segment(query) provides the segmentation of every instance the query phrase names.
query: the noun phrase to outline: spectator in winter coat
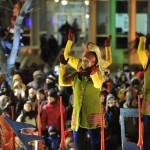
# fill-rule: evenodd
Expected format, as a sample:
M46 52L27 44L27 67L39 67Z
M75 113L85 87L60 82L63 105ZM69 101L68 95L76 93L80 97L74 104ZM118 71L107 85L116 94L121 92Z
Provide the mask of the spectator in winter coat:
M9 100L8 96L4 95L1 95L0 98L0 109L2 110L6 107L7 107Z
M26 101L26 103L24 104L22 112L20 114L16 120L17 122L21 122L33 125L34 127L35 125L35 128L29 129L23 129L22 128L21 133L26 134L31 134L29 135L33 134L37 135L37 115L35 115L34 111L32 109L32 102L30 101ZM24 147L23 143L20 141L20 139L16 137L16 142L18 146L19 144L19 147ZM30 145L32 145L35 143L33 142L29 142Z
M108 94L106 100L106 121L111 131L111 142L113 143L112 148L113 150L117 150L118 146L119 148L121 144L121 130L119 120L120 114L120 110L116 105L116 99L113 94Z
M42 112L43 108L43 106L47 104L48 101L47 101L44 90L43 88L39 88L36 93L36 102L35 100L36 108L39 108L38 107L38 101L40 105L40 114ZM38 109L36 109L36 110L37 110Z
M24 122L25 123L35 125L33 126L37 127L37 117L33 111L32 108L32 102L30 101L28 101L24 104L23 109L23 110L16 120L18 122Z
M133 100L134 99L136 98L136 94L134 88L130 86L130 87L127 88L125 92L125 103L123 104L123 108L129 108L131 103Z
M21 112L21 111L23 108L23 106L26 100L26 95L27 97L26 92L26 85L19 81L15 81L13 85L13 95L12 100L15 106L15 116L18 117L18 116Z
M106 85L106 89L108 93L112 93L115 94L115 86L116 86L113 81L111 77L110 78L110 74L107 74L105 77L105 81L106 82L102 83Z
M31 102L35 102L36 100L36 90L34 88L30 88L28 91L28 95L27 99L31 101Z
M129 85L128 80L125 73L123 72L122 71L119 78L118 76L118 79L116 83L116 84L118 88L127 89L125 88L129 87L130 83Z
M58 150L59 149L60 141L60 135L57 131L54 126L49 126L48 129L48 135L47 142L47 146L49 150Z
M29 82L27 85L28 88L31 88L32 87L37 90L37 89L45 87L44 86L45 80L43 72L40 70L36 70L35 72L34 70L33 77L33 81Z
M46 79L45 85L44 89L47 94L48 90L49 90L53 88L54 88L58 89L57 81L56 77L52 74L49 74Z
M60 100L58 96L57 91L56 89L52 89L48 91L48 102L43 108L42 114L41 117L42 127L42 131L43 131L47 130L49 126L53 126L57 129L55 130L59 132L61 131L61 119L60 115L61 117L60 110ZM63 107L63 112L64 124L66 121L66 110L64 106Z

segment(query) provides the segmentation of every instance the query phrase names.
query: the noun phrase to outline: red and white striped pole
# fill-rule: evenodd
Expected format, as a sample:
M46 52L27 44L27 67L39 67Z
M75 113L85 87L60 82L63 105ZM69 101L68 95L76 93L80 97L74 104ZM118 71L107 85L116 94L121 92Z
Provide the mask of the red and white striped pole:
M102 119L101 124L101 150L105 150L105 142L104 129L104 122L105 124L104 117L104 107L102 103L101 108L101 113L102 111L101 116L101 121Z
M61 139L60 146L61 150L64 150L65 144L65 136L64 125L63 112L63 107L62 100L62 96L60 96L60 108L61 122Z

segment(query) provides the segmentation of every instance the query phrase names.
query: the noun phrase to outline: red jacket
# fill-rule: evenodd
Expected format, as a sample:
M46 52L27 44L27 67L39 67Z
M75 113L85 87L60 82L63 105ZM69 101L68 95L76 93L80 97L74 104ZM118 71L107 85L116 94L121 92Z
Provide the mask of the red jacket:
M49 104L51 103L46 104L43 108L41 117L42 131L46 131L44 130L48 129L48 127L52 125L53 126L55 127L57 131L61 131L61 119L60 115L61 117L60 112L60 100L58 100L58 101L55 105ZM64 124L65 126L66 120L66 109L63 105L63 112Z

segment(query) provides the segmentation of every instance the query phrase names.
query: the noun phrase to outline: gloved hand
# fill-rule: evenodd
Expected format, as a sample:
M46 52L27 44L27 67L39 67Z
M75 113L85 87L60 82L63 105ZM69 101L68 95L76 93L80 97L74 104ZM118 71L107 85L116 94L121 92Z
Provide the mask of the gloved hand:
M59 60L61 64L67 65L69 58L66 60L65 61L64 54L60 54L59 56Z
M110 45L112 36L110 34L105 41L105 47L109 47Z
M70 29L68 35L68 40L73 41L73 34L72 29Z
M141 36L139 37L140 41L141 41L145 43L146 41L146 37L145 36Z
M99 69L99 67L94 65L91 70L90 76L91 75L92 75L96 73Z

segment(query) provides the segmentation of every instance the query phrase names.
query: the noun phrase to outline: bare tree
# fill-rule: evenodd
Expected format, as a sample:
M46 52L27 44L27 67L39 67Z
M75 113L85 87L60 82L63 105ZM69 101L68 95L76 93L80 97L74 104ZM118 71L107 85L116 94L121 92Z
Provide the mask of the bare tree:
M24 0L23 3L23 5L19 12L15 22L14 31L14 35L12 48L11 52L9 56L6 60L3 61L3 64L1 64L1 71L5 73L7 75L7 79L10 84L11 84L12 78L12 73L11 75L13 68L14 70L15 62L17 57L18 49L19 51L20 36L20 32L23 21L23 20L25 16L28 12L32 2L32 0ZM0 59L3 60L2 55Z

